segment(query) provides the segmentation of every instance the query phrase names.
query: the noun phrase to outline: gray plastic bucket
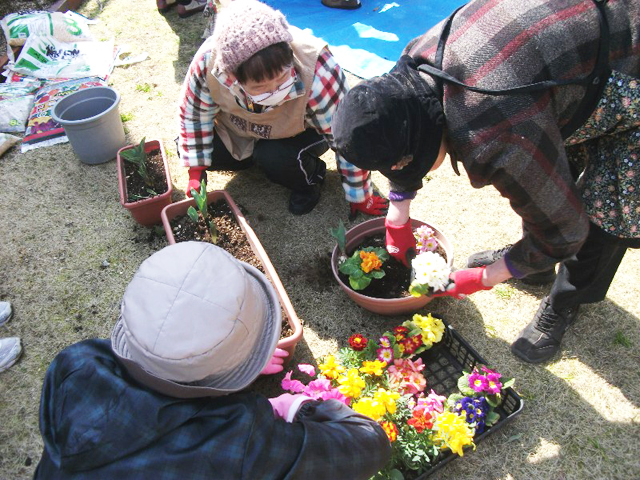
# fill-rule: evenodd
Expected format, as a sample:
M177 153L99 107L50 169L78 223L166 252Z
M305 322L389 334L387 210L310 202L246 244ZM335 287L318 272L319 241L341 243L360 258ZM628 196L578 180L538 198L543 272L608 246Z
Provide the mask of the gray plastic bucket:
M120 96L116 91L108 87L90 87L73 93L57 102L52 113L52 118L63 127L74 151L81 161L88 164L100 164L115 158L118 150L126 145L125 134L118 108Z

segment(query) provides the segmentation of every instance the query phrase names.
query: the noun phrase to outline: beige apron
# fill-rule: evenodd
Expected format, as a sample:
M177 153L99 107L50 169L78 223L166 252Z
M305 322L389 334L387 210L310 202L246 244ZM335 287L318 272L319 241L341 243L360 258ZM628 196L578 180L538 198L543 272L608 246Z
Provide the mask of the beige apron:
M327 44L291 25L290 30L293 36L292 47L294 58L294 68L304 84L305 91L303 95L272 108L263 113L253 113L240 106L232 92L218 81L211 72L216 57L212 57L207 67L206 81L213 101L222 108L216 116L214 125L215 131L235 160L242 160L251 156L256 141L260 139L275 139L290 138L301 133L306 129L305 118L309 94L315 73L315 69L319 54Z

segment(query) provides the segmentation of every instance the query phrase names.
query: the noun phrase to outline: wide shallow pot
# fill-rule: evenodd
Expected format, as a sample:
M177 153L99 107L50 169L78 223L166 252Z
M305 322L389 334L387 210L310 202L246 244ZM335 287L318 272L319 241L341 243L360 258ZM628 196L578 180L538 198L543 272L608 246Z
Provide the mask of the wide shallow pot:
M255 233L247 222L244 216L230 195L224 190L207 192L207 205L222 200L227 203L238 224L246 236L251 248L262 264L264 270L275 289L290 327L293 332L290 336L280 339L277 346L289 352L288 360L292 358L297 344L302 338L303 331L301 323L278 275L267 254ZM190 206L196 207L195 199L191 198L165 206L161 214L162 221L169 244L175 244L176 242L171 226L171 220L177 217L185 215Z
M121 205L129 211L134 219L143 226L150 226L161 223L161 213L164 207L170 204L172 200L172 186L169 168L162 142L158 140L145 141L145 152L147 153L159 149L161 154L168 188L166 192L159 195L129 203L127 189L125 169L125 159L121 156L121 152L133 148L132 144L122 148L117 152L117 170L120 200Z
M398 315L416 312L431 301L432 297L426 295L418 297L411 296L389 299L371 297L360 293L352 289L349 284L344 283L340 277L338 269L340 253L337 245L333 251L331 261L333 274L343 290L360 306L372 312L383 315ZM352 254L353 250L368 237L385 233L385 219L381 217L366 221L357 225L346 232L346 245L347 255ZM453 247L443 233L436 226L415 219L411 219L413 230L424 224L433 229L440 246L445 250L448 266L453 266Z
M84 164L100 164L113 159L120 148L126 145L124 129L118 108L120 100L120 95L110 87L97 86L79 90L58 101L54 107L52 113L53 120L62 126L75 153Z

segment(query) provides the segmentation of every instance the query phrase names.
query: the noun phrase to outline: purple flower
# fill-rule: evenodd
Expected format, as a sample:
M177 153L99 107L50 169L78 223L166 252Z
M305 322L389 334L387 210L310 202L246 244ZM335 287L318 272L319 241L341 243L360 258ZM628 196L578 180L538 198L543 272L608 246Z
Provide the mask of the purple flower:
M469 376L469 386L476 392L481 392L485 391L488 385L487 378L483 375L482 375L474 368L473 372Z
M285 376L281 382L281 386L283 390L292 392L293 393L300 393L304 391L305 387L303 383L297 380L291 380L292 371L289 371Z
M498 373L490 373L486 376L487 384L485 388L485 391L490 394L499 394L502 388L502 384L499 379L501 375Z
M301 372L305 373L310 376L315 376L316 374L314 366L309 364L300 364L299 363L298 368Z
M320 398L323 393L331 390L331 384L329 380L325 378L321 378L310 382L304 389L304 394L305 394L313 398Z
M381 348L377 350L377 357L379 361L385 362L389 364L393 362L394 356L393 349L391 348Z

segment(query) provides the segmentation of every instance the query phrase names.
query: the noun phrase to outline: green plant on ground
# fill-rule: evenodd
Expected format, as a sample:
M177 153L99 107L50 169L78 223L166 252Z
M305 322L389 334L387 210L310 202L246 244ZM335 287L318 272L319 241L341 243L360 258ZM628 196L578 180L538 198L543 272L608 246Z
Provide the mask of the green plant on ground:
M206 183L202 179L199 192L192 188L190 193L196 203L197 209L192 206L188 208L187 213L190 219L197 224L202 220L208 228L211 243L217 244L218 231L216 226L208 211L206 188Z
M143 138L139 144L134 146L133 147L122 151L120 154L124 160L134 165L135 165L138 174L146 185L146 190L149 196L131 195L139 199L157 195L159 194L152 189L153 184L147 168L147 155L145 149L145 138Z
M615 337L613 343L627 348L631 347L631 343L630 341L625 335L622 331L618 331L615 333Z
M338 246L339 252L340 250L341 255L346 257L346 229L341 219L340 218L338 227L334 228L330 228L330 234L336 239Z

